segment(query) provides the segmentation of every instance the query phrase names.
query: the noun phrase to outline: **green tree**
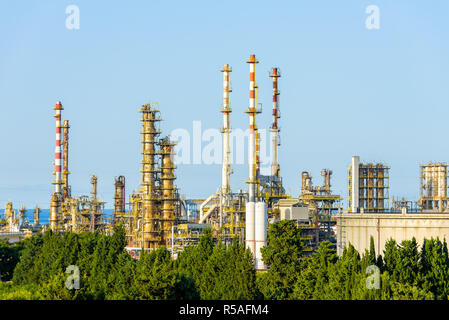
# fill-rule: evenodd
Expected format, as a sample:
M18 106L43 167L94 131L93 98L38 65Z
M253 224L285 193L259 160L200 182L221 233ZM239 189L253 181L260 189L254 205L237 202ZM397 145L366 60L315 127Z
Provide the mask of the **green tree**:
M187 276L192 278L194 282L198 292L202 292L201 288L204 283L204 274L207 263L214 250L214 240L212 236L212 231L208 228L200 238L198 245L192 245L187 247L180 253L178 257L174 263L175 268L181 273Z
M39 272L39 268L37 265L37 258L40 254L42 250L43 244L43 234L37 234L25 240L23 244L24 248L22 252L20 260L16 266L14 270L13 278L13 282L17 284L36 283L40 276Z
M76 289L67 289L66 282L68 275L62 272L63 271L59 271L51 276L48 280L44 282L39 286L38 293L41 298L47 300L76 300L83 299L82 292Z
M385 246L383 260L383 270L387 271L393 281L395 281L399 279L399 268L398 270L399 264L399 252L397 244L395 240L394 239L390 239L386 242Z
M448 299L449 291L449 257L448 257L446 241L443 243L438 239L425 239L421 248L420 271L420 280L423 288L433 293L436 299Z
M398 281L403 284L408 284L412 285L416 283L415 281L418 275L420 267L420 262L419 264L420 256L418 250L418 245L415 238L413 236L412 240L406 240L401 242L400 248L398 251L398 260L396 264L397 271L399 276Z
M258 286L260 291L266 299L288 299L292 292L294 284L298 276L300 268L300 259L302 251L302 244L300 236L300 231L296 226L293 221L287 220L281 220L270 225L267 235L267 246L263 247L261 250L263 260L269 269L265 274L261 275L258 279Z
M225 272L228 274L229 290L224 294L222 299L239 300L252 300L260 298L260 293L258 290L256 282L256 271L254 267L253 258L250 250L245 250L244 244L235 239L232 246L228 248L228 261Z
M360 255L350 243L349 246L343 250L342 257L336 261L336 262L329 271L328 285L328 289L325 293L325 298L328 299L347 300L352 299L354 292L359 284L359 287L363 278L361 275L361 266ZM325 283L321 284L325 286Z
M137 261L130 256L129 254L125 253L121 253L118 257L113 269L108 279L108 286L106 289L106 294L105 299L116 300L128 300L133 298L136 294L133 287L134 281L136 274L136 267Z
M14 269L19 261L19 248L14 245L10 245L5 242L0 241L0 281L8 281L12 279Z
M133 299L146 300L169 300L192 299L198 298L198 296L192 280L188 277L172 269L172 265L169 251L165 248L160 248L150 253L144 253L138 262L136 268L136 273L132 291L133 293Z
M332 244L328 241L322 241L317 251L311 256L313 257L304 260L301 267L301 271L294 286L292 298L300 300L321 299L325 299L328 289L329 275L329 271L334 265L337 260L335 249L332 248Z

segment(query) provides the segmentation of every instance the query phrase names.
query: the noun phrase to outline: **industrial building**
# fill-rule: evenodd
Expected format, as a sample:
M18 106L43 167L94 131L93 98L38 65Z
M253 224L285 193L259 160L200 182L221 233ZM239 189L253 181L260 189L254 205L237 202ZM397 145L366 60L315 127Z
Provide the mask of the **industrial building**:
M354 156L349 171L349 208L337 216L337 231L338 253L341 254L344 247L351 243L360 253L369 248L371 236L374 240L376 252L383 253L385 242L391 238L399 242L403 240L409 240L415 237L418 243L422 244L424 238L431 238L448 239L449 233L449 218L447 204L447 193L448 165L441 163L420 165L420 196L415 206L413 201L404 199L400 200L392 200L392 206L389 208L388 197L388 173L390 168L382 164L361 164L359 156Z

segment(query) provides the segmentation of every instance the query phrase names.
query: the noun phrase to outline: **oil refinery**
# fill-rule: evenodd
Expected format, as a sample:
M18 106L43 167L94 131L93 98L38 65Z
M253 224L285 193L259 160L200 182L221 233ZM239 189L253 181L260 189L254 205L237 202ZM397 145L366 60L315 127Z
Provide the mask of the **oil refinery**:
M36 206L33 225L25 218L25 208L14 209L11 202L6 203L4 214L0 218L0 237L15 241L49 229L55 232L97 232L111 234L115 226L121 224L126 229L127 251L134 257L139 258L142 251L148 251L165 245L175 258L187 245L196 244L204 230L211 229L215 238L228 245L237 239L245 242L245 247L253 253L256 270L266 270L260 250L267 242L267 230L276 220L293 220L300 230L305 252L312 254L322 240L330 240L340 253L351 242L359 251L368 248L371 236L375 239L376 251L380 252L385 241L391 237L400 240L416 237L420 241L426 237L448 238L449 230L448 164L440 162L420 165L420 196L418 201L389 199L389 181L390 167L382 163L360 163L360 156L354 156L348 170L348 207L343 207L344 196L332 193L331 185L332 169L324 168L320 173L323 180L322 185L314 185L312 173L304 170L298 177L301 188L296 195L287 194L282 178L281 162L285 159L279 159L280 135L280 122L279 84L281 76L279 68L273 67L268 75L272 84L272 121L270 129L272 145L270 175L261 174L260 139L257 117L262 111L258 102L258 89L256 67L259 62L253 53L246 62L249 67L249 107L233 113L230 105L232 89L231 84L232 67L225 63L220 70L223 79L222 104L216 111L222 115L221 135L223 143L221 184L217 182L218 190L204 199L193 199L181 196L176 184L177 178L174 157L177 143L168 135L163 134L160 124L162 116L158 103L146 103L139 108L141 127L140 185L136 192L127 193L126 177L122 175L114 178L114 209L111 218L105 218L105 199L99 199L97 187L99 176L91 175L91 195L73 195L69 181L69 120L62 120L63 105L59 100L53 108L56 121L56 141L54 159L54 190L49 196L49 225L40 225L39 215L42 210ZM248 175L246 181L241 181L242 189L231 190L232 167L230 141L231 127L231 114L235 117L242 117L243 113L248 115L249 128L248 147Z

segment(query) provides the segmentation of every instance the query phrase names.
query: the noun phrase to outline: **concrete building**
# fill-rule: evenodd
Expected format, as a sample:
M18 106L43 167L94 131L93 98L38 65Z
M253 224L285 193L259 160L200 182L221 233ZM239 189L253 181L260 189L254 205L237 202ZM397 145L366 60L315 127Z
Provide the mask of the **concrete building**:
M414 236L420 246L423 242L424 238L428 239L437 237L441 240L445 239L449 242L449 214L441 213L422 213L408 212L404 207L401 213L343 213L337 219L337 252L340 256L344 247L351 243L361 255L365 249L369 249L371 235L374 239L376 254L382 254L385 247L385 242L391 238L395 239L398 244L404 240L411 240Z
M338 215L337 220L337 254L341 255L344 247L348 247L350 242L361 254L370 247L370 238L373 236L376 254L383 254L386 241L392 238L398 243L404 240L411 240L414 236L420 246L424 239L436 238L449 240L449 211L446 210L448 201L448 165L443 163L420 165L421 174L420 197L417 208L413 208L412 202L405 199L392 201L393 206L389 209L388 200L388 189L389 167L382 164L361 164L359 156L353 156L348 178L349 196L349 209Z

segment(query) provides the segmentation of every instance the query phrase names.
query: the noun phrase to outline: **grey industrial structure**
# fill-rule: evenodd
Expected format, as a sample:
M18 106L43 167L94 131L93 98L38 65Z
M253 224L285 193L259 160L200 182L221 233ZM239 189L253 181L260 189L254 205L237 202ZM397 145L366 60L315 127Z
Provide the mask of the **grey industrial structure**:
M337 222L337 232L338 254L341 255L343 248L350 243L360 252L369 249L371 236L374 240L376 252L383 254L385 242L391 238L398 242L415 238L420 245L425 238L448 239L449 231L448 184L448 165L443 163L424 164L420 166L420 197L416 203L404 199L400 200L392 200L392 207L388 208L389 168L382 164L361 164L359 156L354 156L349 171L349 208L338 215Z

